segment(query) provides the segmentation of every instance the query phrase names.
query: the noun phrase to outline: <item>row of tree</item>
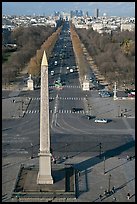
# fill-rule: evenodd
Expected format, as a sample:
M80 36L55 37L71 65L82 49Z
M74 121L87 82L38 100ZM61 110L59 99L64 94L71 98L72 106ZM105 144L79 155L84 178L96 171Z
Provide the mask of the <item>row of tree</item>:
M108 34L104 34L102 35L97 32L92 30L92 29L87 30L85 29L76 29L75 27L75 30L84 46L85 46L90 56L92 57L100 72L105 77L108 82L112 83L115 81L117 81L119 85L135 83L135 32L124 31L120 32L113 33L112 35Z
M75 56L76 61L79 68L79 74L80 82L82 83L84 79L86 74L87 74L88 66L88 64L85 57L83 53L83 50L81 44L81 40L80 40L78 35L75 30L73 25L71 23L70 25L70 30L72 42Z
M45 50L47 57L48 60L49 58L51 53L58 38L62 29L62 26L60 27L50 36L48 38L42 45L40 49L38 50L37 51L35 56L31 58L31 59L28 65L28 73L32 75L34 77L38 77L40 74L41 62L44 50Z
M16 28L11 34L10 38L11 42L17 45L17 50L11 54L7 61L4 61L2 65L2 82L3 84L7 84L11 81L15 80L16 77L19 73L27 64L30 60L30 58L34 56L38 48L39 49L42 43L46 41L50 35L55 31L55 28L48 26L47 27L43 26L38 26L36 27L27 27L29 28L22 27ZM2 51L2 55L3 55L8 52L7 48L3 47Z

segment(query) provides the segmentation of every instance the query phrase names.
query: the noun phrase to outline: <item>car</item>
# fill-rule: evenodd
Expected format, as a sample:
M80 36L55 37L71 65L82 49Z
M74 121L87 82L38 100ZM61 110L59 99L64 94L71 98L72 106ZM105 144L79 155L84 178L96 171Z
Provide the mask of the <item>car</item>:
M92 119L92 116L88 115L86 115L83 117L89 120Z
M74 112L83 111L83 108L72 108L72 112Z
M72 112L76 112L78 110L76 108L72 108Z
M109 121L106 119L95 119L95 123L107 123Z
M52 77L54 75L54 71L52 69L51 74Z
M72 67L70 70L71 74L73 71Z

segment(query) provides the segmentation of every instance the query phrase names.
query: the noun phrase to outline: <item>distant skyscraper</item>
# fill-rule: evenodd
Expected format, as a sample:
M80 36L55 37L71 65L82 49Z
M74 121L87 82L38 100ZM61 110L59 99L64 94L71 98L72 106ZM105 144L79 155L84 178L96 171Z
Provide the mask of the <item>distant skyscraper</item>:
M82 10L80 10L77 12L77 16L81 17L82 15L83 17L83 13Z
M54 11L54 16L60 16L60 12L56 11Z
M98 7L95 11L95 17L98 18L99 16L99 11Z
M73 15L73 11L70 11L70 16L72 19Z
M82 10L73 10L75 11L70 11L70 16L71 18L75 16L78 17L84 16L83 15L83 14Z
M89 17L88 11L86 11L86 17Z

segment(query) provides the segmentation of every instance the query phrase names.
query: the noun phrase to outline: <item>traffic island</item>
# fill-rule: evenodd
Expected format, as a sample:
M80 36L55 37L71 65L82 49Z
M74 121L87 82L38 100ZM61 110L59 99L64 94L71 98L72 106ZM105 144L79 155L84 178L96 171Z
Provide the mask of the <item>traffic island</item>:
M53 184L37 184L38 166L30 166L26 167L21 165L20 171L19 171L14 189L12 194L12 198L13 200L22 201L27 201L27 200L31 201L36 201L39 199L49 199L50 201L55 199L56 198L76 198L75 187L75 171L73 167L71 166L63 167L65 166L59 165L58 164L52 167L52 174L54 182Z

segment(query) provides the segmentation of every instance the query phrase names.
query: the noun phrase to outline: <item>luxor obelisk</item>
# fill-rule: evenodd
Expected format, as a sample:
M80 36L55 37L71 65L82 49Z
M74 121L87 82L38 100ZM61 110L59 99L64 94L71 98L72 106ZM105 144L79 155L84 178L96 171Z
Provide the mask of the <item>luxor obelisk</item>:
M37 184L53 184L53 179L51 173L51 162L50 143L50 139L49 120L49 97L48 78L48 66L47 57L45 51L44 52L41 65L41 91L40 110L40 144L39 163L39 170L37 178Z

